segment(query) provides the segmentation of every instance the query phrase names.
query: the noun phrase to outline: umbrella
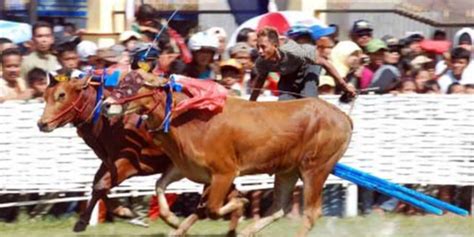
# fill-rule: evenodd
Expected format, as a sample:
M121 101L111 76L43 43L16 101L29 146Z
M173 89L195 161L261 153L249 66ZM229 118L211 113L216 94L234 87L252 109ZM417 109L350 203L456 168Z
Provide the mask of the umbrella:
M321 34L323 32L327 34L335 30L331 27L327 26L325 23L311 15L300 11L280 11L276 12L271 12L261 15L255 17L248 20L239 26L233 33L230 39L229 38L228 48L235 45L238 32L244 28L250 28L256 30L258 30L266 26L270 26L274 27L278 30L280 34L285 34L289 31L291 27L296 26L302 26L307 27L311 29L313 33ZM328 31L322 30L323 29L333 29Z
M1 37L5 37L11 40L15 43L21 43L31 39L32 35L31 31L31 27L29 24L16 22L1 20L0 21L0 33Z

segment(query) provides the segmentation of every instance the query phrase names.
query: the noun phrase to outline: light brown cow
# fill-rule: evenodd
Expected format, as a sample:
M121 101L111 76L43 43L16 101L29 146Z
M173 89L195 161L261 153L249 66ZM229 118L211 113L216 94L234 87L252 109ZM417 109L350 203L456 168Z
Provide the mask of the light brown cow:
M229 97L221 113L211 113L205 110L192 110L179 114L173 114L169 133L155 132L153 137L164 145L164 151L187 178L197 182L209 184L209 189L205 196L208 214L212 218L222 216L245 204L244 199L234 198L225 204L225 198L236 176L266 173L275 174L273 214L256 222L241 233L250 236L283 215L283 208L290 198L295 183L300 177L304 184L304 216L303 225L297 235L306 236L320 215L323 185L333 167L343 155L349 144L352 132L352 123L349 117L336 107L320 99L305 99L281 102L251 102ZM162 86L164 81L146 77L146 81L142 87L126 83L137 83L132 81L121 83L122 95L127 95L126 99L109 97L105 104L108 111L112 114L119 112L130 113L134 112L149 113L147 124L150 128L159 129L162 125L165 114L164 106L166 97ZM175 104L189 99L188 93L174 92L173 96ZM184 234L189 227L189 222L180 226L176 234ZM127 104L125 112L120 104Z

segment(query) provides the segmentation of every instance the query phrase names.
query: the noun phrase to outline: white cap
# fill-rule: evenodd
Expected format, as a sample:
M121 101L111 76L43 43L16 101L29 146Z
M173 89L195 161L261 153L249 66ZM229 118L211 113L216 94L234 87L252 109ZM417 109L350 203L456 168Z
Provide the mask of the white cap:
M206 32L219 38L221 37L223 38L227 38L227 34L223 28L221 27L212 27L207 30L206 31Z
M79 55L81 61L87 61L88 59L88 57L92 56L97 55L97 51L98 47L97 46L94 42L90 41L80 41L82 42L77 45L77 51Z
M217 51L219 44L217 37L213 35L206 32L199 32L191 36L188 42L188 46L191 51L195 51L199 50L203 48L207 48L212 50Z
M129 40L131 38L141 39L142 38L140 34L134 31L125 31L121 33L119 37L119 42L123 43L125 41Z

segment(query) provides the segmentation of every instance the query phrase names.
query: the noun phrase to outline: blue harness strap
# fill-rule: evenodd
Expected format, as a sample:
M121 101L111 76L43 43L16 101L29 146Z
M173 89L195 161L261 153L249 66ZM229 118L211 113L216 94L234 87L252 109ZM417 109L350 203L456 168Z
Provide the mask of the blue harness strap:
M100 103L101 103L103 96L104 84L104 80L106 73L106 68L104 68L103 71L102 75L100 78L100 84L98 87L96 96L96 100L94 106L93 118L92 119L92 120L95 125L100 117L101 111L102 106L96 106Z
M171 120L171 115L173 100L173 91L180 92L182 91L182 85L176 82L175 77L175 75L171 75L169 80L167 84L164 87L164 88L166 92L166 96L165 115L163 125L163 129L165 133L168 133Z

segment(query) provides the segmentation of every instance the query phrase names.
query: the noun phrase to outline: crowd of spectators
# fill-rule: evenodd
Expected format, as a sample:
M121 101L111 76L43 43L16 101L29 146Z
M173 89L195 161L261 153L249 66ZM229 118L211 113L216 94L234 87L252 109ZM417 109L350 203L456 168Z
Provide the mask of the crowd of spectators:
M36 22L32 28L32 38L29 44L17 45L7 38L0 38L0 102L7 100L23 100L42 97L47 85L46 72L72 70L85 70L96 69L119 70L125 73L132 69L131 59L136 48L148 44L155 43L160 52L152 73L165 76L175 73L181 74L201 80L214 80L226 87L232 96L245 96L251 93L257 73L255 64L260 52L257 43L258 33L255 29L245 28L238 32L235 45L225 46L229 40L228 33L223 28L213 27L181 37L176 31L170 28L163 31L156 42L155 37L163 27L156 15L155 9L148 5L142 5L136 15L136 22L131 31L126 31L120 34L117 45L101 48L94 42L81 39L81 30L75 30L74 25L67 24L62 32L55 32L53 26L46 22ZM445 31L437 29L431 37L418 32L409 32L401 36L386 35L379 39L374 37L374 29L369 21L357 19L350 28L350 36L340 37L336 26L320 27L292 26L288 32L279 32L280 46L292 41L302 45L309 44L315 47L315 55L330 62L341 77L361 93L394 94L474 94L474 40L474 29L464 28L458 31L452 40L448 39ZM369 190L361 190L361 213L369 213L376 208L389 211L404 210L403 206L396 201L385 197L379 197ZM326 206L324 210L327 215L342 215L342 186L329 186L325 192L325 203L332 203L333 207ZM321 68L318 89L319 95L337 94L342 92L339 85L332 75ZM268 198L268 191L255 191L248 194L252 200L250 214L254 218L259 218L262 213L262 199ZM262 95L278 95L279 73L272 72L267 75ZM291 211L291 216L299 216L301 192L299 188L295 193ZM456 190L451 187L438 189L441 195L446 201L453 202ZM187 213L191 210L186 204L181 213ZM182 199L190 200L190 196ZM173 210L179 213L179 208Z

